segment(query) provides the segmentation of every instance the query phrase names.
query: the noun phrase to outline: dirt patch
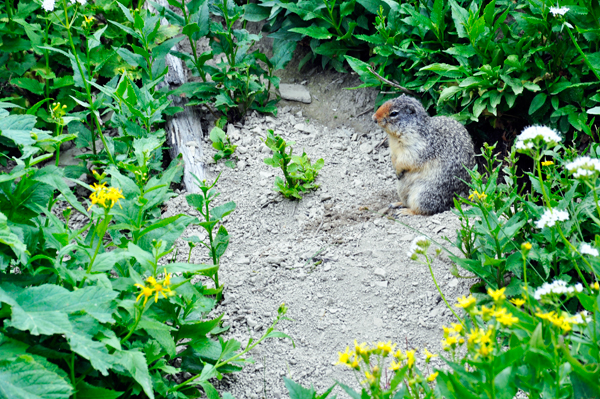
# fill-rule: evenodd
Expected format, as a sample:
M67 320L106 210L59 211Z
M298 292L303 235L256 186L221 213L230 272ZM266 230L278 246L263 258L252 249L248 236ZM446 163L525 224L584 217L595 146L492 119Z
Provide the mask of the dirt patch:
M215 311L215 316L224 313L225 324L230 325L229 336L246 343L249 335L259 337L272 320L280 303L286 303L291 321L282 322L279 329L294 338L295 347L288 340L271 340L253 351L254 365L247 366L240 374L226 376L219 384L222 390L229 391L238 399L288 397L281 377L286 376L305 385L313 383L321 392L335 380L356 385L352 372L334 364L340 352L355 339L362 341L393 340L403 349L426 348L433 352L441 353L442 325L455 321L439 296L426 266L409 260L406 253L416 233L401 223L362 209L379 210L395 200L395 177L390 161L388 147L378 146L384 133L373 131L362 134L346 126L329 127L307 121L303 111L283 106L277 118L252 114L240 128L229 127L229 134L236 145L237 168L233 169L209 163L213 150L206 151L207 179L213 179L221 173L216 189L221 193L218 202L236 201L237 209L224 221L232 240L221 265L220 280L224 282L226 299ZM324 157L325 164L317 181L322 187L305 195L301 201L286 200L272 190L274 177L282 173L262 162L271 153L259 139L269 129L273 129L287 140L295 142L295 152L305 151L313 161ZM444 236L452 240L456 237L457 218L451 211L432 216L398 216L399 221L442 242ZM458 280L450 274L451 262L443 255L433 263L433 269L439 284L450 301L468 292L470 280ZM182 195L169 201L165 217L179 213L196 214ZM209 262L206 251L198 247L193 249L191 263ZM187 260L188 245L181 239L177 244L180 262ZM192 226L183 235L203 235L202 229Z

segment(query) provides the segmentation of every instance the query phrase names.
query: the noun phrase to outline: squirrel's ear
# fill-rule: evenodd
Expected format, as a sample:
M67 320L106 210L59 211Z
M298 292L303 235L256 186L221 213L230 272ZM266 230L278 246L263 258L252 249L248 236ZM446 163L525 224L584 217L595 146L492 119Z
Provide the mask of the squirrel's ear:
M406 108L408 113L411 114L416 113L416 107L414 105L410 104L408 104Z

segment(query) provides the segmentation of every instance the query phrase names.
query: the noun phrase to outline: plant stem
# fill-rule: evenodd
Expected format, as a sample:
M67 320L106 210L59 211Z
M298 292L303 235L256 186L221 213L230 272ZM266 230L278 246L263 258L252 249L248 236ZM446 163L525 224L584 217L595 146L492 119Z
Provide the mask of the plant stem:
M75 388L77 384L75 376L75 352L71 352L71 356L70 369L71 379L73 387ZM74 390L73 395L73 399L77 399L77 392L78 391Z
M91 272L96 258L98 254L100 247L102 244L102 240L106 231L109 221L110 223L110 218L108 214L109 209L105 208L105 213L104 218L100 227L100 234L98 234L98 243L95 250L94 254L89 264L85 275L79 284L78 288L82 287L88 276Z
M262 342L274 329L280 320L281 315L278 316L274 321L269 329L264 333L262 337L251 345L247 346L243 351L237 354L226 360L221 361L217 363L213 366L214 370L218 370L218 368L226 364L231 362L250 351ZM183 387L189 384L196 379L202 375L198 374L180 384L174 387L169 390L171 392L177 391Z
M565 237L560 226L561 225L557 225L557 229L560 235L563 240L572 250L578 254L591 270L593 270L590 264L589 263L577 249L577 248L570 243ZM573 261L573 264L580 278L581 279L588 290L591 290L577 263L578 262Z
M588 67L594 74L598 80L599 82L600 80L600 76L593 66L592 66L590 62L584 53L581 49L574 37L569 27L566 27L569 35L573 43L583 58Z
M136 319L134 324L128 333L120 342L122 344L127 341L127 340L133 333L136 329L141 319L141 317L143 313L143 311L139 310L137 306L135 307L136 311Z
M463 320L459 317L448 303L445 297L438 284L432 269L431 265L431 261L429 258L429 256L425 255L426 263L429 269L430 274L437 289L440 295L448 308L459 321L460 321L461 325L466 328L466 326Z

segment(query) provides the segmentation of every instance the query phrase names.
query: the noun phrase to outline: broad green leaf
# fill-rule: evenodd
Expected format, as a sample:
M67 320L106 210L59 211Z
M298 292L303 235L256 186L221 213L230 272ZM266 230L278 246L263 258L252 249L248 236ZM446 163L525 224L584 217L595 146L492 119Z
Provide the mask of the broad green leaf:
M543 106L546 101L548 95L544 93L540 93L535 96L530 105L529 111L529 115L533 114L534 113Z
M228 215L236 209L236 205L235 202L231 201L213 208L211 211L211 221L214 220L220 220L224 217Z
M176 330L172 327L171 327L164 323L151 319L147 317L143 316L139 323L137 329L142 328L163 347L165 351L170 357L174 357L176 354L176 348L175 343L171 334L171 331Z
M94 319L88 315L70 315L69 320L72 326L72 331L66 334L66 337L72 350L79 355L91 362L93 368L97 370L105 376L108 376L108 371L113 365L116 360L113 356L109 354L108 350L105 345L101 342L93 340L92 337L98 333L102 329L99 323Z
M303 27L289 29L289 31L306 35L312 38L322 40L329 39L333 36L326 28L322 27L314 26L309 26L311 27L301 28Z
M369 70L369 64L366 63L356 58L346 55L345 58L348 63L353 70L359 75L361 79L366 85L375 86L380 86L381 82Z
M22 78L14 78L9 82L19 87L25 89L31 92L40 96L44 94L44 85L40 82L34 79L21 77Z
M257 4L253 3L249 3L244 6L244 13L243 18L248 21L255 22L260 22L267 19L269 17L271 10L267 7L263 7Z
M29 355L23 355L12 361L0 361L0 397L6 398L25 399L69 399L74 390L68 381L53 371L49 369Z
M33 145L36 141L31 137L31 133L34 128L37 118L33 115L10 115L0 119L0 135L8 138L14 141L17 146L24 146Z
M194 323L186 324L181 326L178 332L178 336L180 339L187 338L194 340L198 339L205 338L208 333L219 324L224 314L215 319L207 321L202 321Z
M63 170L53 165L49 165L41 169L32 177L37 181L45 183L59 191L71 206L84 215L88 214L86 209L82 206L64 180L63 175Z
M117 351L113 354L117 357L119 363L128 373L141 386L145 393L150 399L154 399L154 391L151 377L148 370L148 366L144 354L138 350L133 350L125 351Z
M457 86L451 86L444 88L444 89L441 93L438 100L438 104L439 104L451 98L459 92L463 90L461 87Z
M8 226L6 216L0 212L0 243L4 244L10 247L14 253L22 264L27 264L27 253L28 255L27 247L16 234L13 233Z
M124 392L120 392L100 387L94 386L82 380L76 385L77 395L77 399L116 399L120 397Z
M273 56L270 60L273 65L274 70L284 69L291 59L298 43L294 41L275 40L273 46Z

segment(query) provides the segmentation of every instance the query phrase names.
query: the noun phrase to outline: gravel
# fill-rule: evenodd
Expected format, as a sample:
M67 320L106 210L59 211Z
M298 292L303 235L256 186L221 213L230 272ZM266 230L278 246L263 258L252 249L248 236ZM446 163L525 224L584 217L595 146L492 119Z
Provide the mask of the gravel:
M283 381L284 375L305 386L313 384L321 393L336 380L357 388L356 380L351 371L341 366L334 366L340 352L354 340L371 342L381 340L397 342L400 349L425 348L435 353L441 353L442 326L455 321L437 291L426 266L408 259L406 254L412 240L418 233L395 221L375 213L395 201L395 180L386 145L378 146L385 134L374 127L370 133L359 133L348 127L328 128L307 120L291 106L285 106L276 117L251 114L242 125L228 127L229 136L239 147L235 154L239 158L235 170L211 161L212 150L206 151L207 179L213 179L221 173L216 189L221 193L215 205L234 200L238 208L224 220L230 236L230 244L223 258L219 278L225 285L225 301L216 308L213 315L225 314L226 324L231 326L226 338L236 338L245 345L249 336L258 338L270 324L282 302L288 306L290 321L282 321L277 328L291 336L296 344L284 339L268 340L251 352L254 363L216 383L219 390L231 392L236 398L288 398ZM287 141L293 141L295 155L305 151L313 162L322 157L326 161L318 179L321 188L305 195L301 201L288 200L272 190L274 177L282 174L262 161L270 153L259 139L268 129L273 129ZM442 236L454 241L459 223L452 211L432 216L397 216L399 221L443 243ZM459 296L467 294L471 280L459 280L450 275L451 264L447 256L443 255L433 263L433 271L450 304ZM164 217L180 213L198 216L196 210L188 207L184 194L169 200ZM192 250L191 263L209 263L208 251L198 246ZM187 259L188 247L186 241L178 240L179 262ZM183 236L203 235L200 226L190 226ZM432 366L443 366L439 358L434 358ZM334 393L346 397L337 387Z

